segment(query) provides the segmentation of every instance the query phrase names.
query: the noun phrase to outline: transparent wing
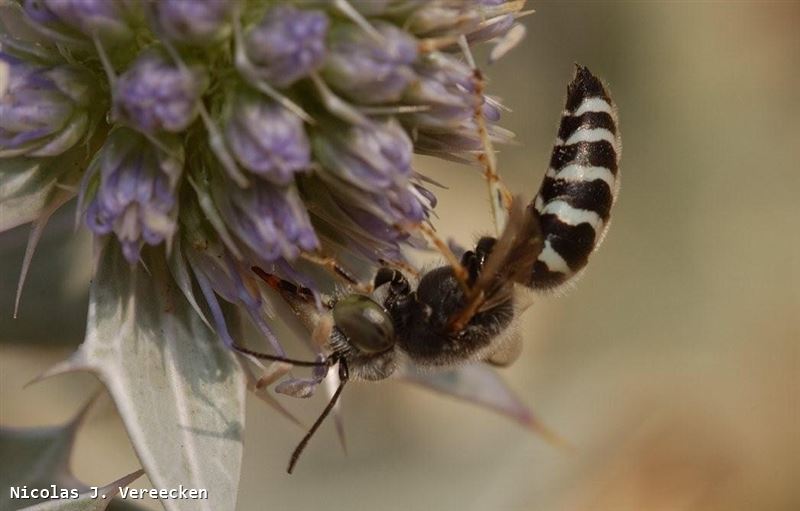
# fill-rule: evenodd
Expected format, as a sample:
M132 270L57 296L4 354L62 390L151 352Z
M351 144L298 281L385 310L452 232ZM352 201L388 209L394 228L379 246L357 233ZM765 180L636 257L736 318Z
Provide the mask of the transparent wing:
M450 320L451 331L457 331L463 328L476 313L489 310L498 305L511 299L515 283L527 284L536 261L542 250L543 244L538 215L532 207L522 210L521 201L517 196L512 202L508 222L502 234L495 244L489 257L474 285L469 291L467 303L463 309Z
M477 311L487 310L508 299L513 290L513 283L527 284L534 265L542 250L543 244L538 215L533 208L529 207L523 211L521 198L517 197L513 201L508 223L492 251L472 291L473 296L484 295L484 301Z

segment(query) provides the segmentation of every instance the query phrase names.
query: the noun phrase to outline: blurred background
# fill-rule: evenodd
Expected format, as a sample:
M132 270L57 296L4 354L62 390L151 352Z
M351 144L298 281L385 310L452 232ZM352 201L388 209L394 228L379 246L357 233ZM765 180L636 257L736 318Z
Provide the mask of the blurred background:
M500 148L500 171L510 189L532 198L545 171L568 80L577 61L605 79L619 107L623 139L622 190L610 232L582 279L565 297L539 297L521 321L527 343L521 359L502 375L544 422L572 443L573 450L560 449L498 415L397 382L350 386L343 400L350 455L343 456L331 424L324 426L291 478L283 472L289 455L303 432L255 399L249 404L239 509L308 509L323 502L327 509L548 510L800 510L800 220L800 92L800 2L528 2L537 12L527 19L528 37L515 51L489 69L489 92L501 96L510 109L503 124L517 133L519 145ZM23 389L24 384L71 352L82 340L90 274L88 237L71 235L72 210L53 220L34 259L18 320L10 319L27 230L23 227L0 236L0 424L14 426L52 425L71 417L98 384L90 375L66 375ZM478 170L421 158L417 167L450 187L439 193L439 229L465 245L492 228L484 184ZM75 474L89 484L103 484L139 467L110 399L103 397L81 430L73 463ZM311 422L324 402L287 402L302 419ZM144 478L133 486L150 487Z

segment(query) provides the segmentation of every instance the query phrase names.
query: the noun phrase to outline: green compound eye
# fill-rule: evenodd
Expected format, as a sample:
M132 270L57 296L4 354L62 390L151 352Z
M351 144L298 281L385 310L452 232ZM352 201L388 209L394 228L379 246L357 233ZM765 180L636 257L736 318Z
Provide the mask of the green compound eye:
M379 353L390 349L394 344L394 329L391 318L383 307L367 296L359 295L351 295L341 299L335 304L333 310L333 316L336 327L342 331L350 343L359 350L368 354Z

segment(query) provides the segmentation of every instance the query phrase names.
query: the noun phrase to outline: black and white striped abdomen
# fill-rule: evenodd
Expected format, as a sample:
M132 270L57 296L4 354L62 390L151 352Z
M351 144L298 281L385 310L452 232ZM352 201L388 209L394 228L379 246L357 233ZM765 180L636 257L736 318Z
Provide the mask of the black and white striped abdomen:
M604 236L619 183L618 169L620 142L615 108L602 83L585 68L578 66L575 77L568 87L567 101L549 166L540 190L532 205L539 215L544 246L535 264L531 278L531 287L538 289L554 288L570 279L585 266L591 253Z

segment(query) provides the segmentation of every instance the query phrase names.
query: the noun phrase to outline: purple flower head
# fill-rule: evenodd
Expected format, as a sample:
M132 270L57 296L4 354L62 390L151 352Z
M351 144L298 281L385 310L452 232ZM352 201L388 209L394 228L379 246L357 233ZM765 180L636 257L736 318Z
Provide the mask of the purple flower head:
M106 235L113 232L120 242L126 259L133 265L137 262L142 244L155 245L172 238L176 228L177 205L176 188L183 166L182 147L172 147L174 154L167 155L139 134L126 128L120 128L112 132L101 150L98 162L100 174L99 185L86 213L86 224L96 235Z
M367 126L350 126L343 132L333 129L317 131L313 139L314 154L323 167L322 174L330 174L351 185L372 192L406 184L412 172L411 162L413 149L412 142L400 124L394 118Z
M433 205L428 196L417 189L418 185L410 184L379 193L373 193L347 188L341 184L337 187L331 187L337 207L366 234L373 240L379 240L388 245L380 247L384 250L396 248L398 243L408 240L409 234L402 226L421 222L427 218L429 209ZM359 250L369 258L369 250L356 240L348 245Z
M515 22L515 18L513 14L506 14L492 19L488 22L484 22L481 27L468 34L468 41L472 44L489 40L503 35L509 31Z
M371 197L372 201L382 213L380 217L388 224L393 226L408 223L413 223L422 221L427 218L428 211L426 205L421 201L422 197L415 191L414 185L409 184L404 187L398 187L384 194L378 195Z
M431 37L442 36L452 32L460 33L465 29L477 26L481 19L481 13L476 10L473 2L466 0L462 2L428 2L414 11L404 24L407 30L414 34L424 37Z
M52 67L42 67L26 63L6 53L0 53L0 62L9 65L9 84L0 99L0 157L21 155L32 156L54 156L62 153L77 143L86 133L89 122L88 106L91 94L93 78L90 74L75 66L63 65Z
M207 45L226 37L230 31L229 20L235 5L233 1L227 0L160 0L153 3L154 18L161 32L170 39L177 42L196 45Z
M233 98L227 108L224 123L224 132L226 141L236 159L242 167L276 184L285 185L293 181L295 173L309 169L311 160L310 145L304 129L302 120L293 113L280 105L252 92L240 91Z
M368 17L377 16L399 16L406 15L421 4L431 0L350 0L350 4L363 15Z
M204 70L200 66L189 68L178 66L160 52L154 50L142 53L118 79L114 93L114 102L115 114L143 132L153 134L161 131L178 132L188 127L197 115L201 95L207 86L208 80Z
M95 35L106 41L120 41L130 39L134 34L129 24L129 20L135 13L136 4L128 1L120 0L24 0L24 9L30 18L41 25L57 31L64 31L64 27L90 37Z
M261 180L254 180L250 187L242 189L232 183L223 191L218 191L216 198L226 222L238 238L261 262L273 262L281 259L294 260L301 251L313 251L320 246L304 204L294 187L280 187Z
M418 64L415 68L420 78L409 89L406 94L406 101L414 104L429 105L429 110L413 114L410 118L415 126L441 129L459 126L464 121L473 117L476 106L483 103L483 98L476 95L472 69L463 62L442 54L430 56Z
M387 23L376 22L375 26L382 36L382 40L378 40L355 25L341 24L332 29L329 37L330 53L324 67L324 78L340 94L357 103L372 104L398 101L409 84L416 76L411 65L417 58L417 42L411 35Z
M285 87L306 76L320 67L325 59L325 38L329 23L325 14L321 11L300 9L287 5L277 5L270 8L260 22L247 31L244 42L246 53L261 78L278 87Z
M180 233L178 245L187 259L197 278L207 281L213 291L227 301L233 303L242 303L253 306L260 306L256 291L245 284L250 268L240 263L235 255L231 254L209 224L204 212L195 203L190 203L180 211Z

